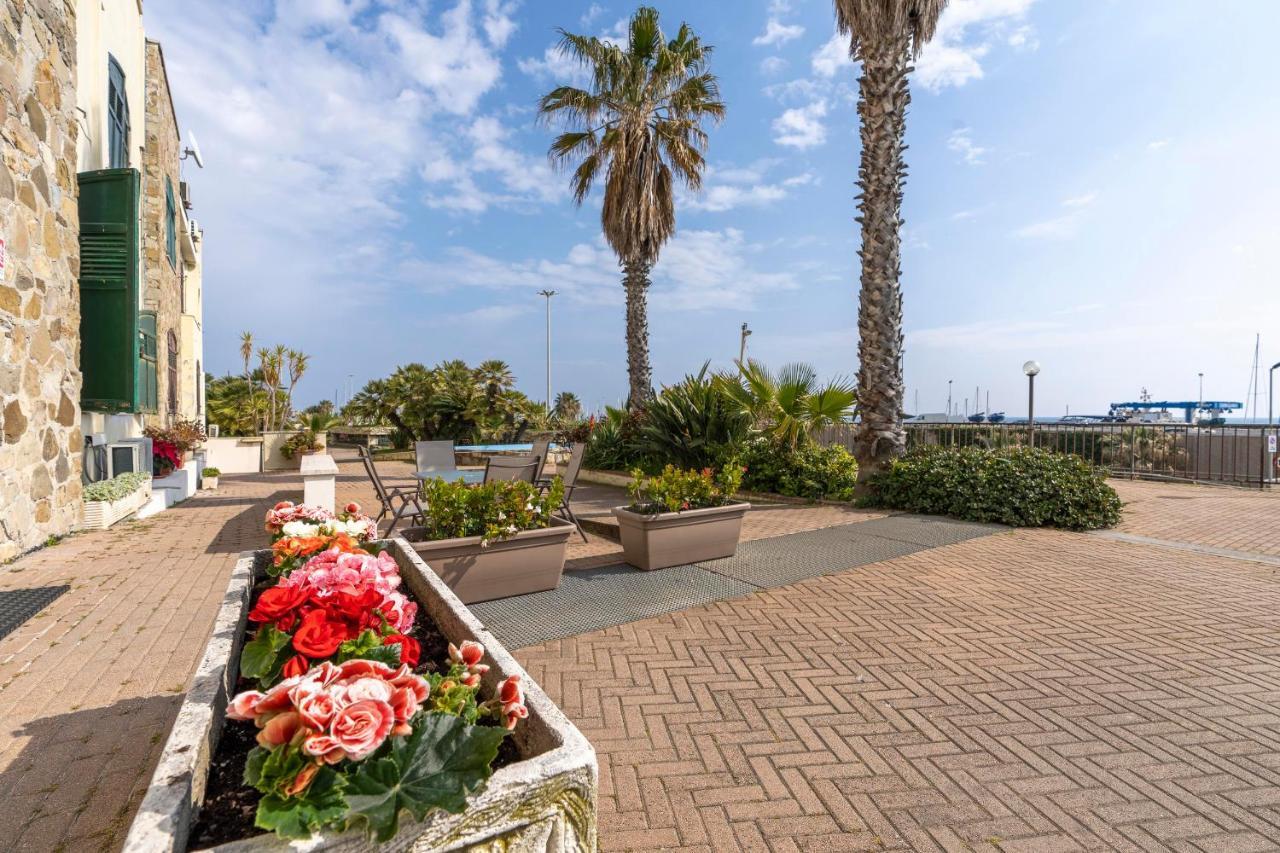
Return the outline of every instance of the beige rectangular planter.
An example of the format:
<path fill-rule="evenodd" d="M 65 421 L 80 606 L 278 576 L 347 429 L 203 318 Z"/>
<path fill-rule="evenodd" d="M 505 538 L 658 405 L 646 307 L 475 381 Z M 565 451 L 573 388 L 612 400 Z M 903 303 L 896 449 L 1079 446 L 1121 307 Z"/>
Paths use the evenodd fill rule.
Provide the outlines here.
<path fill-rule="evenodd" d="M 84 501 L 83 529 L 106 529 L 135 512 L 150 501 L 153 481 L 149 480 L 142 484 L 132 493 L 115 501 Z"/>
<path fill-rule="evenodd" d="M 554 589 L 559 585 L 564 566 L 567 541 L 576 528 L 567 521 L 553 516 L 549 528 L 520 532 L 509 538 L 492 542 L 482 549 L 480 536 L 430 541 L 423 540 L 424 530 L 418 527 L 406 529 L 403 535 L 416 552 L 465 604 Z"/>
<path fill-rule="evenodd" d="M 492 667 L 484 677 L 481 695 L 492 695 L 498 683 L 517 673 L 524 683 L 529 717 L 512 733 L 523 759 L 497 770 L 461 815 L 436 812 L 420 823 L 402 814 L 400 833 L 382 846 L 367 841 L 362 830 L 322 836 L 291 844 L 269 834 L 210 848 L 221 853 L 277 853 L 304 851 L 509 851 L 513 853 L 594 853 L 597 849 L 596 805 L 598 772 L 595 754 L 590 744 L 504 648 L 400 537 L 384 542 L 398 564 L 404 584 L 451 642 L 474 640 L 484 644 Z M 243 553 L 236 564 L 212 634 L 122 850 L 126 853 L 178 853 L 187 850 L 187 840 L 204 796 L 209 763 L 221 734 L 228 697 L 234 693 L 251 589 L 271 559 L 270 550 Z"/>
<path fill-rule="evenodd" d="M 641 514 L 620 506 L 611 510 L 618 520 L 620 537 L 626 563 L 647 571 L 732 556 L 736 553 L 744 515 L 751 505 L 743 502 L 721 506 L 658 514 Z"/>

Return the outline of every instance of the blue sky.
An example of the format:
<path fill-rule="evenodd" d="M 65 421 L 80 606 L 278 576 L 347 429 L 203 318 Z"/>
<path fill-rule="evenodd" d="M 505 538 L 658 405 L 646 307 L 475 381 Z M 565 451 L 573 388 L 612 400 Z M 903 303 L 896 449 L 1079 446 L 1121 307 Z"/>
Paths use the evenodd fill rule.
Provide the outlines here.
<path fill-rule="evenodd" d="M 215 372 L 238 371 L 238 334 L 250 329 L 261 344 L 284 342 L 314 356 L 296 397 L 309 403 L 413 361 L 506 359 L 531 397 L 544 397 L 543 288 L 553 288 L 553 384 L 596 408 L 625 396 L 622 296 L 615 260 L 599 236 L 597 200 L 577 209 L 544 155 L 552 135 L 532 114 L 537 96 L 575 72 L 551 51 L 556 29 L 612 35 L 634 7 L 617 3 L 486 0 L 183 3 L 151 0 L 145 8 L 149 36 L 162 40 L 181 125 L 199 137 L 207 168 L 186 171 L 205 241 L 205 364 Z M 1237 0 L 1209 11 L 1193 0 L 953 0 L 912 79 L 903 262 L 908 410 L 943 411 L 950 378 L 957 406 L 980 385 L 996 410 L 1025 414 L 1024 360 L 1039 359 L 1038 413 L 1096 412 L 1147 387 L 1158 398 L 1196 398 L 1196 374 L 1204 371 L 1206 399 L 1243 399 L 1258 331 L 1266 365 L 1280 359 L 1280 87 L 1271 40 L 1280 25 L 1280 3 Z M 677 235 L 663 253 L 650 299 L 651 353 L 658 383 L 736 357 L 740 323 L 751 324 L 750 353 L 772 364 L 806 359 L 828 375 L 856 372 L 856 70 L 835 35 L 830 0 L 762 0 L 731 4 L 671 1 L 658 5 L 667 30 L 686 20 L 711 45 L 729 115 L 711 134 L 705 192 L 679 198 Z"/>

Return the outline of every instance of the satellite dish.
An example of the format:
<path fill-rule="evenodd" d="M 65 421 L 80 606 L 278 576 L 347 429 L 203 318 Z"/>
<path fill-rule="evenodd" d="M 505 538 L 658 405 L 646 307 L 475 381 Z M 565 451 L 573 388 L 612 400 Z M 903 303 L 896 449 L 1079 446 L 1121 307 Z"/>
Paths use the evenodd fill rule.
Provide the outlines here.
<path fill-rule="evenodd" d="M 194 131 L 188 130 L 188 136 L 190 141 L 188 146 L 185 148 L 181 158 L 185 160 L 188 156 L 192 157 L 198 167 L 204 168 L 203 158 L 199 148 L 198 141 Z"/>

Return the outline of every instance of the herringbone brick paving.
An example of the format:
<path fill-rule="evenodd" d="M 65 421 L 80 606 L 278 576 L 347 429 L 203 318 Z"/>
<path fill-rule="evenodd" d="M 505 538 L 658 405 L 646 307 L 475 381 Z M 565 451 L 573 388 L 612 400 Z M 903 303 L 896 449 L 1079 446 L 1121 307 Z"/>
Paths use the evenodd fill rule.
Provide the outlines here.
<path fill-rule="evenodd" d="M 760 593 L 521 650 L 517 655 L 596 746 L 602 767 L 601 827 L 604 850 L 1247 850 L 1280 848 L 1280 588 L 1274 571 L 1227 559 L 1181 554 L 1060 532 L 1022 531 L 994 535 Z"/>
<path fill-rule="evenodd" d="M 989 820 L 994 834 L 971 848 L 1016 850 L 1029 837 L 1049 846 L 1081 837 L 1076 822 L 1101 837 L 1167 838 L 1172 849 L 1276 849 L 1276 725 L 1269 716 L 1274 699 L 1273 575 L 1260 566 L 1136 545 L 1041 532 L 1013 534 L 1020 552 L 1009 555 L 1001 535 L 732 602 L 712 621 L 704 608 L 569 641 L 579 645 L 522 651 L 571 712 L 597 744 L 605 769 L 605 849 L 874 849 L 892 843 L 892 830 L 927 847 L 959 849 L 962 834 Z M 70 583 L 72 589 L 0 643 L 0 850 L 117 850 L 208 633 L 236 552 L 262 544 L 261 517 L 266 504 L 299 495 L 296 474 L 223 478 L 222 488 L 152 519 L 75 537 L 0 569 L 0 590 Z M 1164 499 L 1130 532 L 1176 539 L 1180 531 L 1237 542 L 1232 519 L 1266 517 L 1275 507 L 1255 491 L 1225 515 L 1188 500 Z M 778 507 L 747 530 L 767 536 L 876 517 L 837 507 Z M 1041 602 L 1039 642 L 1063 644 L 1060 660 L 1041 647 L 1031 654 L 1017 634 L 1024 622 L 1001 605 L 1004 586 Z M 569 567 L 616 561 L 616 545 L 594 537 L 589 544 L 571 543 Z M 990 585 L 991 558 L 1025 569 L 1034 586 Z M 338 498 L 370 501 L 369 485 L 344 463 Z M 895 601 L 893 571 L 942 575 Z M 986 593 L 952 610 L 952 589 L 971 579 Z M 1059 565 L 1060 537 L 1090 554 Z M 1111 599 L 1105 579 L 1119 565 L 1114 593 L 1134 604 L 1128 613 Z M 884 715 L 878 723 L 862 721 L 841 702 Z M 855 585 L 868 572 L 880 579 L 875 596 Z M 954 636 L 959 647 L 940 657 L 929 648 Z M 919 613 L 923 597 L 936 624 L 905 618 Z M 1068 701 L 1083 690 L 1101 710 Z M 1007 830 L 1014 820 L 1037 829 L 1031 836 Z M 810 623 L 798 629 L 787 621 L 799 609 Z M 1119 714 L 1152 715 L 1147 728 Z M 1104 613 L 1105 632 L 1093 627 L 1095 607 Z M 816 658 L 803 660 L 804 643 L 816 643 Z M 951 682 L 931 671 L 945 660 Z M 1054 776 L 1055 760 L 1077 769 Z M 927 572 L 915 559 L 942 560 Z M 1173 579 L 1174 592 L 1150 598 Z"/>
<path fill-rule="evenodd" d="M 1280 488 L 1266 491 L 1234 487 L 1141 481 L 1110 480 L 1126 504 L 1124 518 L 1117 531 L 1185 543 L 1276 557 L 1280 557 Z"/>

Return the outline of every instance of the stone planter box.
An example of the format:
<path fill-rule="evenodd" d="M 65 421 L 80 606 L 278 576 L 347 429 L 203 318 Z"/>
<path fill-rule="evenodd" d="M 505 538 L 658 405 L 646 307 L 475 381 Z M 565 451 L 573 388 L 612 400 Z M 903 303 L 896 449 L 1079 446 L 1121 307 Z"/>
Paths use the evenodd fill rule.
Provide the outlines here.
<path fill-rule="evenodd" d="M 649 515 L 634 512 L 624 507 L 616 507 L 612 511 L 618 521 L 620 538 L 626 562 L 647 571 L 735 555 L 741 531 L 743 517 L 751 504 L 740 502 L 723 506 Z"/>
<path fill-rule="evenodd" d="M 84 501 L 83 529 L 105 529 L 134 513 L 150 501 L 152 490 L 152 481 L 145 481 L 133 493 L 114 501 Z"/>
<path fill-rule="evenodd" d="M 597 848 L 596 802 L 598 772 L 594 749 L 506 650 L 402 539 L 397 538 L 384 542 L 399 565 L 404 584 L 450 641 L 476 640 L 486 647 L 492 667 L 484 677 L 482 695 L 492 695 L 498 682 L 519 673 L 525 686 L 529 717 L 512 733 L 524 759 L 495 771 L 483 791 L 469 798 L 467 810 L 458 816 L 437 811 L 421 824 L 402 814 L 400 833 L 381 847 L 366 840 L 362 830 L 318 837 L 292 846 L 270 834 L 213 847 L 221 853 L 281 853 L 288 850 L 327 851 L 426 851 L 495 850 L 547 853 L 593 853 Z M 126 853 L 163 853 L 186 850 L 188 836 L 203 799 L 209 762 L 217 745 L 229 696 L 234 692 L 241 647 L 254 577 L 265 571 L 271 552 L 264 550 L 242 554 L 235 566 L 210 639 L 123 848 Z"/>
<path fill-rule="evenodd" d="M 520 532 L 507 539 L 494 542 L 482 549 L 480 536 L 430 541 L 423 540 L 424 528 L 408 528 L 403 535 L 415 551 L 465 604 L 554 589 L 559 585 L 563 570 L 568 538 L 576 529 L 567 521 L 553 516 L 549 528 Z"/>

